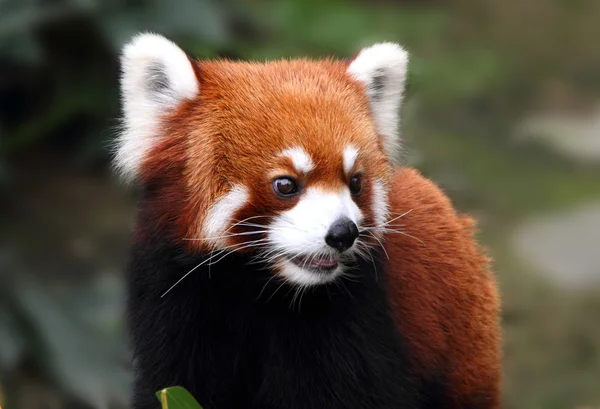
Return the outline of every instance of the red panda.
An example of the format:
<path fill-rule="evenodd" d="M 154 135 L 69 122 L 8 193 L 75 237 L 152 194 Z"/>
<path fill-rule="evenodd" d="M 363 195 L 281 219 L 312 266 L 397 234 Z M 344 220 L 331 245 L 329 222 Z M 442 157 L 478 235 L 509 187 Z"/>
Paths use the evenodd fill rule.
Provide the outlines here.
<path fill-rule="evenodd" d="M 381 43 L 364 49 L 352 61 L 297 59 L 261 63 L 192 60 L 171 41 L 155 34 L 142 34 L 124 47 L 122 59 L 123 128 L 115 143 L 115 166 L 125 179 L 139 183 L 141 194 L 128 275 L 128 318 L 135 368 L 133 408 L 157 408 L 153 392 L 172 385 L 185 386 L 206 409 L 383 408 L 499 408 L 501 345 L 499 323 L 499 298 L 489 261 L 473 237 L 473 220 L 456 212 L 448 199 L 437 187 L 414 170 L 396 164 L 400 109 L 409 55 L 397 44 Z"/>

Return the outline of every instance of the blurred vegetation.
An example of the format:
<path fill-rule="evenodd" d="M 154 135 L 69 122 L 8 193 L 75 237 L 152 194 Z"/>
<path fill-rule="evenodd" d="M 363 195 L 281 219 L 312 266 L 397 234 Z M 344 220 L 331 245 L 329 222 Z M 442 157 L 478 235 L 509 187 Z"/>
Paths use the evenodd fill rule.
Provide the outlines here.
<path fill-rule="evenodd" d="M 440 183 L 461 209 L 475 214 L 481 220 L 482 238 L 494 257 L 504 299 L 506 408 L 568 408 L 600 406 L 600 308 L 598 284 L 566 289 L 546 277 L 512 248 L 511 235 L 520 222 L 547 212 L 562 211 L 600 198 L 600 165 L 566 156 L 544 141 L 520 137 L 520 123 L 536 113 L 555 115 L 589 113 L 600 101 L 600 24 L 600 2 L 577 0 L 498 0 L 308 1 L 224 0 L 0 0 L 0 358 L 0 399 L 7 408 L 50 408 L 123 407 L 128 397 L 129 364 L 123 335 L 121 270 L 125 259 L 132 213 L 132 199 L 115 186 L 108 169 L 108 144 L 118 123 L 118 55 L 121 45 L 138 31 L 156 31 L 173 39 L 192 55 L 202 58 L 258 59 L 301 56 L 352 56 L 363 46 L 381 40 L 401 42 L 412 55 L 406 103 L 403 109 L 404 160 Z"/>

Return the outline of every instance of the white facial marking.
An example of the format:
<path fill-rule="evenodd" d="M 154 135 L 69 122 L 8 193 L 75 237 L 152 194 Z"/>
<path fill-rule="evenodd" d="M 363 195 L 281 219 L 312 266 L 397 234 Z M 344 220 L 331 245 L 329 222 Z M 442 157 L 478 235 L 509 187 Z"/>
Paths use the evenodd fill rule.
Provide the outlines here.
<path fill-rule="evenodd" d="M 358 149 L 351 145 L 350 145 L 345 148 L 343 155 L 343 161 L 344 171 L 346 175 L 349 175 L 353 167 L 355 162 L 358 155 Z"/>
<path fill-rule="evenodd" d="M 280 266 L 279 271 L 281 275 L 293 283 L 303 286 L 310 286 L 322 284 L 333 281 L 337 278 L 342 271 L 342 268 L 338 266 L 335 270 L 324 274 L 320 274 L 309 271 L 291 262 L 287 261 Z"/>
<path fill-rule="evenodd" d="M 373 200 L 372 207 L 373 205 L 374 221 L 375 226 L 381 226 L 380 228 L 374 229 L 374 233 L 378 235 L 382 234 L 385 226 L 382 226 L 386 223 L 388 216 L 388 193 L 386 188 L 383 183 L 380 179 L 375 179 L 373 183 L 373 194 L 372 196 Z"/>
<path fill-rule="evenodd" d="M 295 168 L 299 173 L 307 173 L 314 169 L 314 164 L 311 158 L 307 152 L 303 148 L 299 147 L 295 147 L 293 148 L 288 148 L 281 152 L 281 155 L 289 157 L 292 161 Z"/>
<path fill-rule="evenodd" d="M 349 66 L 347 72 L 354 79 L 364 85 L 366 93 L 369 98 L 374 121 L 378 132 L 382 137 L 384 146 L 390 158 L 395 159 L 399 143 L 398 131 L 399 121 L 399 110 L 402 100 L 408 64 L 408 53 L 396 43 L 379 43 L 367 48 L 363 49 Z"/>
<path fill-rule="evenodd" d="M 232 221 L 233 214 L 244 206 L 248 202 L 249 196 L 248 189 L 242 185 L 234 185 L 230 191 L 218 199 L 210 208 L 207 215 L 203 229 L 204 238 L 209 239 L 215 244 L 225 246 L 225 238 L 217 238 L 223 236 Z"/>
<path fill-rule="evenodd" d="M 289 258 L 299 255 L 337 255 L 336 251 L 330 248 L 325 242 L 325 238 L 331 225 L 341 217 L 347 217 L 360 227 L 364 217 L 352 198 L 348 188 L 344 187 L 339 192 L 330 192 L 315 188 L 308 189 L 296 205 L 291 209 L 276 217 L 269 227 L 268 237 L 270 246 L 280 251 Z M 326 274 L 317 274 L 299 267 L 288 260 L 284 260 L 280 266 L 280 271 L 289 281 L 303 285 L 310 285 L 322 283 L 332 280 L 342 272 L 343 267 L 339 266 L 333 271 Z"/>
<path fill-rule="evenodd" d="M 121 83 L 121 91 L 123 110 L 123 128 L 116 141 L 114 165 L 126 180 L 132 180 L 138 175 L 140 165 L 149 149 L 158 142 L 161 116 L 174 108 L 184 100 L 193 98 L 200 92 L 195 73 L 188 57 L 178 46 L 162 36 L 153 34 L 142 34 L 133 38 L 123 49 L 121 59 L 122 70 Z"/>

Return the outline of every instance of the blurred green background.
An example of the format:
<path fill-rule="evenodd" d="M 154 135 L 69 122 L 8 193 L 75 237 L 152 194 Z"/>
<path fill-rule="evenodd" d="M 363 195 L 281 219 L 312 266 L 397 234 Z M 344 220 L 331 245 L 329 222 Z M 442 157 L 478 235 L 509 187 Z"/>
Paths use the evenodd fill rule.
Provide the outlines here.
<path fill-rule="evenodd" d="M 119 186 L 109 169 L 108 144 L 118 123 L 118 55 L 120 46 L 138 31 L 153 30 L 176 40 L 188 53 L 201 58 L 259 59 L 300 56 L 352 56 L 363 46 L 382 40 L 401 42 L 412 55 L 406 103 L 403 108 L 404 162 L 416 167 L 440 184 L 460 208 L 480 219 L 480 237 L 494 257 L 504 302 L 505 360 L 505 407 L 511 409 L 600 408 L 600 45 L 600 1 L 588 0 L 431 0 L 363 1 L 55 0 L 0 0 L 0 404 L 10 408 L 123 408 L 128 398 L 130 367 L 123 328 L 123 273 L 133 218 L 133 195 Z"/>

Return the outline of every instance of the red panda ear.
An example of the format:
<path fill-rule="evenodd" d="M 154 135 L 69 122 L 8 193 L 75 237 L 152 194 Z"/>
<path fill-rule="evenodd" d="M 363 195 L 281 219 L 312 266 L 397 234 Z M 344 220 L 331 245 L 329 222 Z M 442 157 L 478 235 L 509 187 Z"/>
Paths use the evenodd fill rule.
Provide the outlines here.
<path fill-rule="evenodd" d="M 176 45 L 162 36 L 153 34 L 142 34 L 135 37 L 123 47 L 121 59 L 122 68 L 121 89 L 123 116 L 123 127 L 116 141 L 116 149 L 114 163 L 120 174 L 128 181 L 136 178 L 142 161 L 150 148 L 155 145 L 160 137 L 159 131 L 161 116 L 173 109 L 184 100 L 193 98 L 199 93 L 199 86 L 192 63 L 184 52 Z"/>
<path fill-rule="evenodd" d="M 364 49 L 358 54 L 348 66 L 347 73 L 355 80 L 362 84 L 369 99 L 372 113 L 378 133 L 382 137 L 384 146 L 390 159 L 396 160 L 400 143 L 398 132 L 399 124 L 399 112 L 405 85 L 409 57 L 407 52 L 397 44 L 391 43 L 380 43 Z"/>

